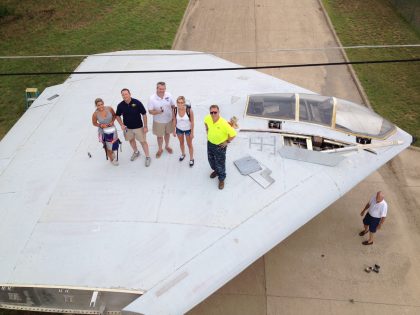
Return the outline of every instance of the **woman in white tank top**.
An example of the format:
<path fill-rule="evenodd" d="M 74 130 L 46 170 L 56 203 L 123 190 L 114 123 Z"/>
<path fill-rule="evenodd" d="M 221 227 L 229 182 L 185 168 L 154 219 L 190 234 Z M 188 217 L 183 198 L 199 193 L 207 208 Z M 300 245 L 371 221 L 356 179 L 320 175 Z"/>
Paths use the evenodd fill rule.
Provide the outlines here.
<path fill-rule="evenodd" d="M 184 160 L 185 156 L 185 140 L 186 140 L 189 151 L 190 160 L 189 163 L 190 168 L 194 165 L 194 161 L 192 140 L 194 137 L 194 116 L 193 112 L 191 108 L 186 106 L 184 96 L 179 96 L 177 99 L 177 106 L 174 110 L 173 119 L 174 132 L 173 133 L 174 137 L 177 136 L 179 140 L 181 152 L 181 156 L 179 158 L 180 162 Z"/>

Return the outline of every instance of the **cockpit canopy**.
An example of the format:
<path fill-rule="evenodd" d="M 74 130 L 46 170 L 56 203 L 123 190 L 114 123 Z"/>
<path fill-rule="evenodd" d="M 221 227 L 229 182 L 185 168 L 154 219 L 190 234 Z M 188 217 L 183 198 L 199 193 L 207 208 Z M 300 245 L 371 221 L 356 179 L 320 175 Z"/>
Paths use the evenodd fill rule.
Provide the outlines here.
<path fill-rule="evenodd" d="M 343 132 L 355 134 L 359 136 L 377 138 L 385 138 L 395 129 L 394 125 L 366 107 L 357 104 L 352 102 L 332 97 L 313 94 L 296 94 L 288 93 L 274 94 L 260 94 L 250 95 L 246 112 L 248 116 L 259 117 L 272 120 L 290 120 L 316 124 L 326 126 Z"/>

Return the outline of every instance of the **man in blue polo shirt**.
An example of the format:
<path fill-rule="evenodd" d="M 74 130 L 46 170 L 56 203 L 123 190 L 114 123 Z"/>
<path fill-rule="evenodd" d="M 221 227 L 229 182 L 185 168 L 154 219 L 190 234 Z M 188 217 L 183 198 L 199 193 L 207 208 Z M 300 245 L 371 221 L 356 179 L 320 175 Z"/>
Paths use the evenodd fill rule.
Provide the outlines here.
<path fill-rule="evenodd" d="M 133 150 L 133 153 L 130 160 L 134 161 L 140 154 L 137 148 L 136 141 L 137 139 L 141 144 L 146 157 L 145 163 L 146 167 L 150 166 L 151 161 L 148 144 L 146 140 L 147 126 L 147 116 L 146 111 L 142 103 L 138 100 L 131 97 L 130 91 L 126 88 L 121 90 L 123 101 L 118 104 L 116 114 L 116 118 L 124 132 L 125 140 L 129 142 Z M 122 114 L 124 123 L 123 123 L 121 119 Z"/>

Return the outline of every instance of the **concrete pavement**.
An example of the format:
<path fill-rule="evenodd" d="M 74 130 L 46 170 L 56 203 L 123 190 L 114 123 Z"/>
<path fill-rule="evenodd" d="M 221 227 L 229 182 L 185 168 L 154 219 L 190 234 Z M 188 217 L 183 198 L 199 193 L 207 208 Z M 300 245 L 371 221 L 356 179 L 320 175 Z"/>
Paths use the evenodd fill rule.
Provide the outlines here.
<path fill-rule="evenodd" d="M 320 51 L 272 51 L 277 49 L 335 47 L 337 46 L 317 0 L 292 1 L 276 0 L 211 0 L 205 1 L 191 0 L 174 44 L 173 49 L 215 52 L 220 57 L 245 66 L 256 66 L 295 63 L 319 63 L 331 61 L 343 60 L 340 51 L 336 50 Z M 309 68 L 270 69 L 263 72 L 286 80 L 322 94 L 330 94 L 361 103 L 360 95 L 347 86 L 353 82 L 347 67 L 312 67 Z"/>
<path fill-rule="evenodd" d="M 248 268 L 238 276 L 192 310 L 189 314 L 269 315 L 282 314 L 420 314 L 420 199 L 420 151 L 411 149 L 404 152 L 361 183 L 343 197 Z M 300 63 L 312 63 L 344 60 L 339 50 L 318 51 L 274 51 L 286 48 L 313 48 L 337 46 L 318 0 L 191 0 L 173 47 L 177 49 L 214 52 L 221 57 L 245 66 Z M 263 71 L 269 74 L 302 86 L 320 94 L 331 95 L 362 103 L 362 98 L 347 67 L 328 67 L 297 68 Z M 360 210 L 376 190 L 383 190 L 390 209 L 384 228 L 377 234 L 375 244 L 367 247 L 361 245 L 362 238 L 357 235 L 361 228 Z M 380 273 L 364 273 L 364 268 L 375 263 L 381 265 Z"/>

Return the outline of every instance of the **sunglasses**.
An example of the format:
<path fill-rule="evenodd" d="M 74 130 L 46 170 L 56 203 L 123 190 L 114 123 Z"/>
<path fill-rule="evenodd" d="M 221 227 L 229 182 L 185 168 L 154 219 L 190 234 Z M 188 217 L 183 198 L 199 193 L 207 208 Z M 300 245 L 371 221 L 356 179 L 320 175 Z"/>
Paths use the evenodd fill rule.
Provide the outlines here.
<path fill-rule="evenodd" d="M 219 113 L 216 111 L 211 111 L 210 114 L 215 115 Z"/>

